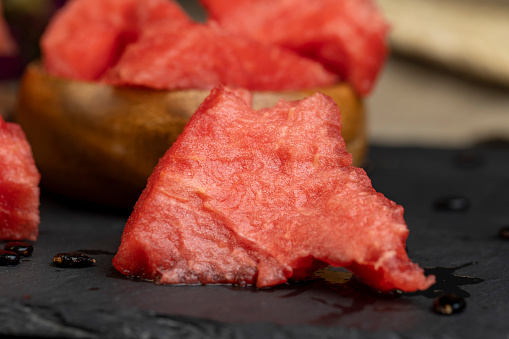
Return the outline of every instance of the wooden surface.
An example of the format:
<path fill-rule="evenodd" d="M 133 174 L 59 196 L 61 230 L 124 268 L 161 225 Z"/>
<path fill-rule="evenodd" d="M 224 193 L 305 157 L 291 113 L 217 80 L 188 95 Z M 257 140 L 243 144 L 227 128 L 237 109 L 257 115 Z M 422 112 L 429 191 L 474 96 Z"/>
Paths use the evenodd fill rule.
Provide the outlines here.
<path fill-rule="evenodd" d="M 397 144 L 427 146 L 464 147 L 490 139 L 509 139 L 509 0 L 376 0 L 390 22 L 392 27 L 390 38 L 392 52 L 436 67 L 418 65 L 401 59 L 389 62 L 370 100 L 370 112 L 369 133 L 372 143 L 390 145 Z"/>
<path fill-rule="evenodd" d="M 380 7 L 384 12 L 392 27 L 390 38 L 393 49 L 411 56 L 438 64 L 445 67 L 488 81 L 509 87 L 509 1 L 504 0 L 377 0 Z"/>

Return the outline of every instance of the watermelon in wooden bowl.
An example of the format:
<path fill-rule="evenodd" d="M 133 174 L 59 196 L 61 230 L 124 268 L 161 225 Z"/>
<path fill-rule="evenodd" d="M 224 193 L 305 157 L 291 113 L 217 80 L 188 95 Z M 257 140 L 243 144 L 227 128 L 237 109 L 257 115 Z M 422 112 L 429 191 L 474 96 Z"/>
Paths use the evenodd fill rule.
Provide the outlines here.
<path fill-rule="evenodd" d="M 348 36 L 354 41 L 365 41 L 360 47 L 337 55 L 339 59 L 348 54 L 341 72 L 329 68 L 323 61 L 282 45 L 255 39 L 235 32 L 212 19 L 204 23 L 194 22 L 175 2 L 164 0 L 76 0 L 68 3 L 52 20 L 41 41 L 42 60 L 29 65 L 21 81 L 18 106 L 14 117 L 23 127 L 33 147 L 34 156 L 42 175 L 41 186 L 56 193 L 102 204 L 132 207 L 159 159 L 176 139 L 187 122 L 213 87 L 219 84 L 232 88 L 242 88 L 253 92 L 253 108 L 271 107 L 281 99 L 297 100 L 319 91 L 332 97 L 340 108 L 343 127 L 342 133 L 356 165 L 362 165 L 367 146 L 363 100 L 369 89 L 358 85 L 366 82 L 371 87 L 386 56 L 385 48 L 366 48 L 362 46 L 379 46 L 385 36 L 386 27 L 379 24 L 377 39 L 352 25 L 356 34 Z M 331 50 L 342 51 L 338 44 L 345 44 L 344 39 L 330 39 L 318 34 L 314 47 L 322 51 Z M 364 68 L 362 61 L 368 53 L 378 66 L 363 78 L 348 76 L 355 69 Z M 342 22 L 342 17 L 325 16 L 323 20 Z M 297 6 L 294 11 L 306 11 Z"/>

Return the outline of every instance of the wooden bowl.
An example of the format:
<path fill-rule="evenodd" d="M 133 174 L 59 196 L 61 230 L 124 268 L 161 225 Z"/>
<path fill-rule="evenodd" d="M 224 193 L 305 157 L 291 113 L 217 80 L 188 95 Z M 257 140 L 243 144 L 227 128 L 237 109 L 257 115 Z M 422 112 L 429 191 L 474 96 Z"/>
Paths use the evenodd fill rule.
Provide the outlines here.
<path fill-rule="evenodd" d="M 32 63 L 27 68 L 21 80 L 14 118 L 23 128 L 31 145 L 36 163 L 42 176 L 41 188 L 65 196 L 104 205 L 123 207 L 133 207 L 159 159 L 176 139 L 189 119 L 210 91 L 204 90 L 183 90 L 165 91 L 140 88 L 118 87 L 97 83 L 75 81 L 49 76 L 38 63 Z M 318 90 L 332 97 L 338 104 L 341 112 L 342 132 L 348 151 L 352 153 L 355 165 L 361 165 L 365 157 L 367 146 L 363 103 L 348 84 L 339 84 L 332 87 Z M 253 105 L 255 109 L 273 106 L 279 99 L 296 100 L 314 94 L 315 89 L 289 92 L 253 92 Z"/>

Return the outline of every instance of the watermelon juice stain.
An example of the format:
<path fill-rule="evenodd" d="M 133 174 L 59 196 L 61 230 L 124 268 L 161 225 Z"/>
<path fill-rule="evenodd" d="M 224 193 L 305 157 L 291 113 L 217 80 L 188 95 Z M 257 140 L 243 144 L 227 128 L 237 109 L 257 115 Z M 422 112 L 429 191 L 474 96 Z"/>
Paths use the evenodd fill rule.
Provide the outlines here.
<path fill-rule="evenodd" d="M 458 269 L 478 264 L 475 262 L 471 262 L 459 266 L 427 268 L 424 269 L 426 275 L 433 274 L 436 278 L 436 283 L 429 288 L 427 290 L 403 294 L 407 296 L 421 295 L 430 298 L 436 298 L 445 293 L 450 294 L 455 294 L 462 297 L 470 297 L 469 293 L 459 286 L 481 284 L 484 280 L 484 279 L 473 277 L 452 274 Z"/>

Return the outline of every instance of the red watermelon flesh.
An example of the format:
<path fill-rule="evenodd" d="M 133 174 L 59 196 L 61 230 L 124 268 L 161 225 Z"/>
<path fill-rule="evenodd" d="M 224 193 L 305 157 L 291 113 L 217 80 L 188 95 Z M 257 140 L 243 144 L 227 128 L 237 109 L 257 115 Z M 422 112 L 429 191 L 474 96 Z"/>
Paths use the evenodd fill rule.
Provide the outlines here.
<path fill-rule="evenodd" d="M 191 21 L 187 15 L 175 2 L 164 0 L 74 0 L 67 3 L 52 19 L 41 39 L 41 47 L 44 66 L 49 73 L 54 75 L 72 79 L 93 81 L 101 77 L 106 70 L 114 64 L 122 53 L 126 45 L 136 41 L 142 29 L 151 29 L 152 24 L 157 25 L 162 19 L 177 25 L 184 25 Z"/>
<path fill-rule="evenodd" d="M 276 46 L 267 45 L 225 32 L 212 25 L 195 24 L 187 26 L 185 30 L 177 29 L 172 26 L 159 25 L 157 34 L 145 34 L 135 43 L 128 46 L 118 62 L 106 75 L 102 80 L 110 84 L 142 86 L 160 89 L 212 88 L 218 83 L 230 86 L 237 86 L 252 90 L 283 90 L 309 88 L 333 85 L 337 80 L 336 76 L 325 70 L 321 64 L 297 55 L 291 51 L 282 49 Z"/>
<path fill-rule="evenodd" d="M 405 246 L 408 230 L 403 218 L 403 208 L 376 192 L 364 170 L 351 166 L 351 155 L 347 153 L 340 133 L 341 125 L 337 105 L 328 97 L 318 93 L 299 102 L 280 102 L 276 107 L 255 111 L 233 92 L 217 86 L 194 115 L 179 138 L 162 158 L 150 178 L 126 225 L 119 250 L 113 261 L 114 267 L 125 275 L 152 280 L 161 284 L 211 284 L 215 283 L 252 284 L 263 287 L 284 283 L 289 279 L 302 279 L 314 269 L 328 264 L 345 267 L 378 290 L 385 291 L 396 289 L 411 291 L 428 288 L 434 281 L 434 277 L 425 277 L 422 270 L 407 257 Z"/>
<path fill-rule="evenodd" d="M 7 123 L 0 116 L 0 240 L 21 240 L 25 239 L 34 241 L 37 240 L 39 223 L 40 219 L 39 214 L 39 187 L 40 175 L 36 167 L 32 154 L 31 149 L 20 126 L 13 123 Z"/>
<path fill-rule="evenodd" d="M 386 36 L 388 31 L 388 25 L 380 12 L 370 0 L 239 0 L 234 2 L 226 0 L 201 0 L 213 21 L 217 21 L 223 29 L 266 43 L 276 44 L 293 50 L 302 55 L 313 58 L 321 63 L 328 69 L 350 82 L 360 94 L 365 95 L 370 92 L 387 56 Z"/>

